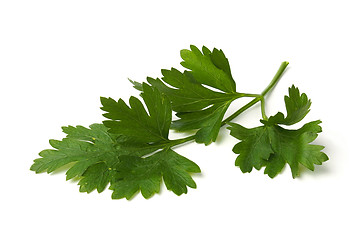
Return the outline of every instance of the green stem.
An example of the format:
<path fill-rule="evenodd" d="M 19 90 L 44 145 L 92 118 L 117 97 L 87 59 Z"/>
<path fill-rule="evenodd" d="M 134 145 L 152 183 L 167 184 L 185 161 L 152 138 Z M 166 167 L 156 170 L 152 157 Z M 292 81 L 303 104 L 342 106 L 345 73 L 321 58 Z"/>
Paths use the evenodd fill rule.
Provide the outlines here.
<path fill-rule="evenodd" d="M 279 68 L 277 72 L 272 80 L 269 84 L 263 91 L 261 94 L 263 96 L 265 96 L 276 84 L 280 79 L 280 78 L 282 74 L 285 70 L 287 66 L 290 63 L 285 61 L 284 63 L 283 61 Z"/>
<path fill-rule="evenodd" d="M 222 121 L 221 126 L 223 126 L 254 105 L 260 101 L 261 101 L 261 110 L 263 119 L 267 119 L 265 112 L 265 102 L 264 98 L 265 96 L 276 84 L 279 81 L 282 74 L 285 70 L 289 62 L 283 62 L 280 66 L 277 72 L 270 83 L 268 85 L 262 92 L 261 94 L 245 94 L 242 96 L 247 97 L 254 97 L 254 99 L 249 102 L 234 113 L 224 120 Z M 191 141 L 195 139 L 195 135 L 192 135 L 187 137 L 179 139 L 173 140 L 171 140 L 171 142 L 170 147 L 178 145 L 187 142 Z"/>
<path fill-rule="evenodd" d="M 195 139 L 195 135 L 193 135 L 183 138 L 172 140 L 171 141 L 170 147 L 171 145 L 171 147 L 174 146 L 190 141 L 194 140 Z"/>
<path fill-rule="evenodd" d="M 249 108 L 256 104 L 257 102 L 262 101 L 262 114 L 263 118 L 267 119 L 265 112 L 265 105 L 264 98 L 265 96 L 276 84 L 279 81 L 282 74 L 285 70 L 289 62 L 283 62 L 280 66 L 277 72 L 267 87 L 263 90 L 261 94 L 245 105 L 223 121 L 221 125 L 222 126 L 226 125 L 229 122 L 245 111 Z"/>
<path fill-rule="evenodd" d="M 254 98 L 252 101 L 251 101 L 242 107 L 230 116 L 229 117 L 222 121 L 221 126 L 223 126 L 225 125 L 232 120 L 245 111 L 249 108 L 256 104 L 256 103 L 260 101 L 261 98 L 259 97 Z"/>
<path fill-rule="evenodd" d="M 261 104 L 261 111 L 263 120 L 268 120 L 267 115 L 266 117 L 265 106 L 265 101 L 264 96 L 261 96 L 261 100 L 260 98 Z"/>

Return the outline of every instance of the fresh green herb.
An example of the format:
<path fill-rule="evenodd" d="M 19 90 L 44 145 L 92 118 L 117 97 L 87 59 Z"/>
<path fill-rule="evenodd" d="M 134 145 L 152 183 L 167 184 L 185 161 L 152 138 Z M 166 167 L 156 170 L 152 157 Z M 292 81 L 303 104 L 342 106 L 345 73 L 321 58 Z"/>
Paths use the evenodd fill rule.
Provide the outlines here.
<path fill-rule="evenodd" d="M 34 161 L 30 169 L 38 173 L 45 172 L 50 173 L 60 168 L 67 168 L 66 179 L 77 179 L 81 192 L 89 193 L 96 189 L 100 194 L 109 184 L 109 189 L 113 191 L 112 199 L 124 198 L 130 199 L 140 191 L 144 198 L 149 198 L 160 191 L 161 182 L 164 181 L 166 188 L 178 195 L 188 192 L 188 187 L 197 188 L 192 175 L 201 171 L 197 164 L 172 150 L 174 146 L 193 141 L 207 145 L 215 142 L 222 126 L 229 125 L 231 135 L 241 141 L 233 147 L 234 153 L 239 154 L 235 162 L 242 172 L 251 172 L 253 168 L 260 170 L 263 166 L 267 175 L 273 178 L 283 169 L 286 163 L 290 166 L 294 179 L 300 174 L 299 165 L 314 171 L 314 165 L 320 165 L 329 158 L 322 150 L 323 146 L 311 144 L 321 131 L 320 120 L 307 123 L 297 130 L 284 129 L 281 125 L 289 126 L 299 122 L 306 116 L 310 109 L 311 102 L 305 93 L 301 94 L 295 86 L 289 87 L 289 96 L 285 96 L 286 116 L 280 112 L 268 118 L 265 112 L 265 96 L 277 83 L 289 62 L 283 62 L 269 85 L 259 94 L 236 92 L 236 85 L 231 73 L 229 62 L 222 51 L 215 48 L 211 51 L 204 46 L 201 51 L 196 47 L 191 45 L 190 50 L 181 50 L 182 66 L 188 69 L 182 72 L 174 68 L 162 71 L 162 78 L 147 78 L 147 84 L 130 80 L 135 88 L 140 91 L 141 99 L 131 96 L 128 106 L 121 98 L 117 101 L 111 98 L 101 98 L 103 114 L 107 119 L 101 124 L 94 124 L 87 128 L 80 126 L 62 127 L 66 137 L 60 141 L 50 139 L 50 145 L 54 148 L 45 150 L 39 153 L 40 157 Z M 258 102 L 261 102 L 262 125 L 254 128 L 246 128 L 231 121 Z M 230 104 L 235 100 L 244 97 L 253 99 L 225 119 L 224 116 Z M 196 134 L 178 139 L 169 139 L 170 129 L 180 132 L 196 131 Z M 172 120 L 172 112 L 176 113 L 177 119 Z"/>
<path fill-rule="evenodd" d="M 325 147 L 321 146 L 308 144 L 314 141 L 321 129 L 319 125 L 322 121 L 314 121 L 306 124 L 298 130 L 290 130 L 280 127 L 279 124 L 286 125 L 292 125 L 297 123 L 305 117 L 309 111 L 311 103 L 305 94 L 300 95 L 299 90 L 293 86 L 289 90 L 289 96 L 285 96 L 285 101 L 287 112 L 287 116 L 280 112 L 270 118 L 261 120 L 262 126 L 250 129 L 234 123 L 229 123 L 230 134 L 242 141 L 234 146 L 233 151 L 239 155 L 236 160 L 235 165 L 240 167 L 243 172 L 251 172 L 252 168 L 259 169 L 265 166 L 265 174 L 267 174 L 272 178 L 276 176 L 284 167 L 287 162 L 291 169 L 293 178 L 299 175 L 299 163 L 311 170 L 314 170 L 314 164 L 320 165 L 328 159 L 327 155 L 320 151 Z"/>
<path fill-rule="evenodd" d="M 201 170 L 196 164 L 170 149 L 174 145 L 180 144 L 183 140 L 169 140 L 168 136 L 171 119 L 171 105 L 167 97 L 145 83 L 141 85 L 144 91 L 142 96 L 147 107 L 148 114 L 140 100 L 134 97 L 129 98 L 130 108 L 121 99 L 117 102 L 110 98 L 101 98 L 106 117 L 113 120 L 104 121 L 104 124 L 94 124 L 88 129 L 81 126 L 73 127 L 64 127 L 63 131 L 68 135 L 62 141 L 50 140 L 51 145 L 56 150 L 45 150 L 40 153 L 41 158 L 37 159 L 30 169 L 38 173 L 46 171 L 49 173 L 63 166 L 71 163 L 67 172 L 67 180 L 76 177 L 80 177 L 79 183 L 81 192 L 90 192 L 96 189 L 101 193 L 110 182 L 110 189 L 114 191 L 112 197 L 116 199 L 125 197 L 129 200 L 139 189 L 144 197 L 148 198 L 159 191 L 162 177 L 167 188 L 178 195 L 187 192 L 187 186 L 197 188 L 189 173 L 197 173 Z"/>

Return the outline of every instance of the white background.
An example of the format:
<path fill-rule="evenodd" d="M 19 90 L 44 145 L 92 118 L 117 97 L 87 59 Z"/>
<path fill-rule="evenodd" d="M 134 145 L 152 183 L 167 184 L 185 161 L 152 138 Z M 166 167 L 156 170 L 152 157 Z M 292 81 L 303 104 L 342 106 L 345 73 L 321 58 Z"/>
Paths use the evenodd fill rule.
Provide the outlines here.
<path fill-rule="evenodd" d="M 1 0 L 0 5 L 0 43 L 1 169 L 0 239 L 210 239 L 328 239 L 360 239 L 359 221 L 360 211 L 359 182 L 360 160 L 357 153 L 359 149 L 358 90 L 360 59 L 359 12 L 358 1 L 307 1 L 225 1 L 119 1 L 66 1 L 34 1 Z M 111 190 L 100 193 L 79 193 L 77 183 L 65 180 L 64 172 L 53 174 L 36 174 L 28 170 L 39 151 L 49 148 L 48 139 L 61 139 L 64 135 L 59 127 L 67 125 L 87 125 L 103 120 L 99 97 L 127 98 L 138 94 L 127 81 L 127 77 L 142 82 L 147 76 L 160 77 L 160 69 L 174 67 L 181 69 L 179 51 L 191 45 L 221 48 L 229 59 L 238 91 L 260 93 L 271 79 L 282 61 L 290 61 L 290 66 L 275 89 L 267 98 L 267 115 L 284 110 L 283 97 L 291 85 L 295 84 L 312 99 L 312 110 L 306 118 L 307 121 L 322 119 L 323 132 L 315 142 L 324 145 L 330 160 L 313 172 L 305 171 L 299 179 L 292 180 L 289 167 L 273 180 L 259 171 L 244 175 L 234 164 L 236 156 L 231 150 L 236 141 L 223 128 L 218 142 L 207 147 L 191 143 L 176 150 L 196 163 L 202 168 L 202 174 L 193 175 L 198 187 L 179 197 L 163 188 L 162 193 L 146 200 L 139 195 L 132 200 L 111 200 Z M 249 127 L 259 125 L 260 109 L 257 105 L 235 121 Z M 230 113 L 242 105 L 239 100 L 232 105 Z"/>

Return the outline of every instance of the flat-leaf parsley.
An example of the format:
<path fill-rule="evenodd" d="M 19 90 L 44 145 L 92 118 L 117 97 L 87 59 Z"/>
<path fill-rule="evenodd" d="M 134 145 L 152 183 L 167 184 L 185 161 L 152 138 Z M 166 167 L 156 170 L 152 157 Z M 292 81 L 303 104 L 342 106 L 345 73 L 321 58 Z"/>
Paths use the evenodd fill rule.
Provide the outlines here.
<path fill-rule="evenodd" d="M 222 50 L 214 48 L 212 51 L 205 47 L 200 50 L 194 46 L 190 46 L 190 50 L 181 50 L 180 54 L 182 59 L 181 65 L 187 69 L 182 72 L 174 68 L 163 70 L 160 78 L 147 77 L 147 84 L 130 80 L 135 88 L 140 91 L 140 98 L 130 97 L 128 105 L 124 100 L 101 97 L 103 116 L 108 119 L 99 124 L 93 124 L 88 128 L 81 126 L 69 126 L 61 128 L 66 135 L 61 141 L 49 140 L 52 148 L 39 152 L 40 158 L 34 160 L 31 169 L 37 173 L 45 172 L 50 173 L 60 168 L 67 168 L 66 180 L 72 179 L 77 180 L 81 192 L 103 191 L 109 186 L 113 199 L 125 198 L 130 200 L 138 191 L 147 199 L 159 192 L 163 181 L 168 190 L 180 195 L 187 192 L 189 188 L 197 188 L 192 175 L 200 172 L 199 166 L 187 158 L 175 152 L 173 147 L 191 141 L 208 145 L 215 142 L 222 126 L 227 125 L 231 135 L 241 141 L 233 147 L 233 152 L 238 155 L 234 164 L 244 172 L 251 172 L 253 168 L 259 170 L 264 167 L 264 173 L 273 178 L 283 169 L 286 164 L 290 166 L 293 178 L 300 176 L 299 165 L 314 171 L 314 165 L 319 165 L 328 160 L 328 156 L 322 151 L 324 147 L 312 143 L 321 131 L 320 120 L 305 123 L 301 128 L 292 130 L 281 125 L 289 126 L 300 122 L 310 110 L 311 101 L 305 93 L 300 94 L 299 89 L 294 86 L 289 88 L 289 95 L 284 98 L 287 115 L 280 112 L 267 118 L 265 111 L 265 96 L 277 83 L 289 62 L 283 62 L 269 85 L 259 94 L 237 92 L 236 85 L 231 73 L 229 62 Z M 258 102 L 261 102 L 261 127 L 248 128 L 232 122 L 235 118 Z M 224 116 L 233 100 L 245 97 L 253 99 L 226 118 Z M 184 133 L 194 131 L 196 133 L 180 139 L 169 139 L 169 129 Z M 177 119 L 172 119 L 172 112 L 176 113 Z"/>

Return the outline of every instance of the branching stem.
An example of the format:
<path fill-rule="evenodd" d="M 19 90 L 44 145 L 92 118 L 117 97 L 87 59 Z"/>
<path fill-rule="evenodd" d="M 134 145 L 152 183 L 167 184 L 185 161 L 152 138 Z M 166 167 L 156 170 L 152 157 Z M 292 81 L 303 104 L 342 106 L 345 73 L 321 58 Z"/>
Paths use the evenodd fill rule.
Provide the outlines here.
<path fill-rule="evenodd" d="M 254 105 L 258 102 L 261 101 L 261 105 L 262 117 L 265 119 L 267 119 L 265 112 L 265 102 L 264 98 L 265 96 L 276 84 L 279 81 L 282 74 L 285 70 L 289 62 L 283 62 L 280 66 L 277 72 L 267 87 L 263 90 L 261 94 L 257 95 L 254 99 L 245 105 L 222 122 L 222 126 L 226 124 L 248 109 Z"/>
<path fill-rule="evenodd" d="M 261 94 L 245 94 L 242 96 L 247 97 L 254 97 L 254 99 L 249 102 L 235 112 L 224 120 L 222 121 L 221 126 L 223 126 L 234 119 L 242 113 L 260 101 L 261 103 L 261 108 L 262 118 L 267 121 L 267 117 L 265 111 L 265 96 L 270 90 L 274 88 L 274 87 L 280 79 L 287 66 L 290 63 L 285 61 L 280 66 L 277 72 L 270 83 L 268 85 L 262 92 Z M 183 143 L 191 141 L 195 139 L 195 135 L 192 135 L 187 137 L 179 139 L 173 140 L 171 140 L 171 146 L 175 146 Z"/>

